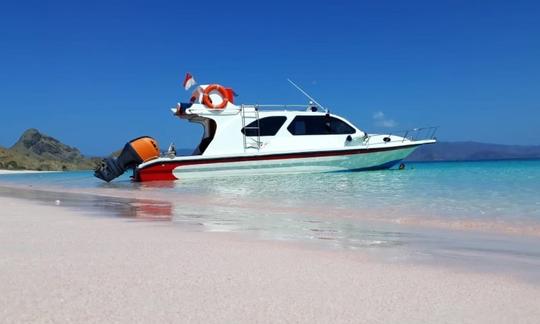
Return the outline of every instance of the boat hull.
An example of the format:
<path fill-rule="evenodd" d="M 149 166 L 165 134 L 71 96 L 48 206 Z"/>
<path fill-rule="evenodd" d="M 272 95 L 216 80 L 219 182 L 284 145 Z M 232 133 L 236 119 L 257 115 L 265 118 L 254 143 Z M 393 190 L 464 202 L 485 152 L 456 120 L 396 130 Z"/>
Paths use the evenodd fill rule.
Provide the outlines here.
<path fill-rule="evenodd" d="M 183 159 L 179 158 L 171 159 L 163 158 L 135 169 L 135 180 L 142 181 L 173 180 L 184 179 L 244 175 L 281 174 L 286 173 L 314 173 L 348 171 L 380 170 L 389 168 L 399 163 L 416 149 L 420 145 L 408 145 L 406 146 L 364 149 L 276 154 L 254 155 L 248 155 L 214 158 L 202 157 L 198 159 Z"/>

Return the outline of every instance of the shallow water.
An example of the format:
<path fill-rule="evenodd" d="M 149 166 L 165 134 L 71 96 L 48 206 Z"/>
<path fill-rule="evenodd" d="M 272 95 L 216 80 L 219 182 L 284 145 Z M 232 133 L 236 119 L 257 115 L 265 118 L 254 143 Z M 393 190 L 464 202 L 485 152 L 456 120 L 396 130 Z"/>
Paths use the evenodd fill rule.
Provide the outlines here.
<path fill-rule="evenodd" d="M 534 274 L 540 266 L 540 161 L 495 161 L 489 162 L 421 163 L 409 164 L 406 170 L 265 176 L 247 178 L 229 177 L 191 181 L 132 183 L 127 175 L 109 184 L 94 178 L 90 172 L 76 172 L 10 175 L 0 175 L 0 195 L 28 198 L 51 204 L 59 199 L 62 206 L 90 210 L 96 213 L 150 220 L 164 220 L 187 230 L 247 233 L 263 239 L 314 242 L 326 248 L 361 250 L 384 256 L 389 261 L 451 262 L 484 269 L 502 268 Z"/>

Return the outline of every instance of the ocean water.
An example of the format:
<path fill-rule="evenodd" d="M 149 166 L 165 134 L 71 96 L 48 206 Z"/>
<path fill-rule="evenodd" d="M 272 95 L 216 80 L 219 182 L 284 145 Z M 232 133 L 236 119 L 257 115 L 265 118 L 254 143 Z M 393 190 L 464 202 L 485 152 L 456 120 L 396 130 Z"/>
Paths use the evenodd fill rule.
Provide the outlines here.
<path fill-rule="evenodd" d="M 150 220 L 166 221 L 184 230 L 243 233 L 260 239 L 296 241 L 333 249 L 360 250 L 383 256 L 389 261 L 454 262 L 476 267 L 521 269 L 531 275 L 540 270 L 540 160 L 523 161 L 455 162 L 441 163 L 409 163 L 405 170 L 241 177 L 228 177 L 172 182 L 132 183 L 127 174 L 111 183 L 105 183 L 93 177 L 91 172 L 76 172 L 0 175 L 0 195 L 29 198 L 52 205 L 58 199 L 66 208 L 79 208 L 93 213 Z"/>

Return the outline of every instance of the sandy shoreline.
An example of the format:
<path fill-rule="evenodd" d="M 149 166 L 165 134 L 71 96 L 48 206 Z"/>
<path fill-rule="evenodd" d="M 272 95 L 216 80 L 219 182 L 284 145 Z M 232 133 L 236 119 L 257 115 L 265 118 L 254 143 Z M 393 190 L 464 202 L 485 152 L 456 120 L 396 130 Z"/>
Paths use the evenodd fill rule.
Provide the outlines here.
<path fill-rule="evenodd" d="M 0 197 L 2 208 L 0 219 L 0 322 L 154 322 L 159 321 L 206 322 L 370 322 L 405 322 L 538 323 L 540 319 L 540 287 L 499 275 L 463 272 L 437 267 L 380 263 L 360 253 L 313 250 L 290 244 L 246 240 L 231 235 L 185 232 L 161 222 L 141 222 L 122 219 L 85 216 L 64 207 L 38 205 L 28 201 Z"/>
<path fill-rule="evenodd" d="M 437 217 L 433 215 L 419 215 L 417 210 L 412 212 L 404 210 L 399 218 L 389 217 L 383 212 L 371 209 L 369 213 L 358 214 L 356 210 L 320 208 L 322 206 L 305 206 L 297 207 L 277 206 L 270 201 L 253 197 L 249 201 L 243 200 L 240 205 L 232 201 L 213 201 L 209 203 L 207 196 L 201 196 L 183 191 L 183 205 L 197 206 L 217 205 L 228 207 L 233 206 L 241 210 L 252 210 L 260 208 L 278 213 L 289 214 L 301 214 L 320 217 L 334 217 L 344 214 L 348 214 L 360 220 L 377 222 L 383 224 L 396 224 L 400 226 L 410 226 L 420 228 L 450 230 L 469 232 L 482 232 L 495 234 L 512 235 L 519 237 L 540 237 L 540 225 L 536 222 L 517 222 L 513 219 L 496 221 L 477 219 L 454 219 L 446 217 Z M 71 194 L 110 198 L 121 198 L 143 200 L 151 200 L 167 202 L 173 206 L 177 198 L 177 193 L 165 193 L 158 189 L 167 188 L 171 184 L 161 183 L 155 184 L 157 190 L 119 190 L 115 187 L 83 188 L 68 188 L 56 185 L 48 185 L 12 183 L 0 181 L 0 189 L 32 191 L 38 192 L 62 194 Z M 59 172 L 61 171 L 19 171 L 25 173 Z M 146 189 L 152 188 L 150 183 Z M 20 172 L 13 170 L 14 174 Z M 1 175 L 4 170 L 0 170 Z"/>
<path fill-rule="evenodd" d="M 0 175 L 19 174 L 41 173 L 62 172 L 60 171 L 47 171 L 29 170 L 6 170 L 0 169 Z"/>

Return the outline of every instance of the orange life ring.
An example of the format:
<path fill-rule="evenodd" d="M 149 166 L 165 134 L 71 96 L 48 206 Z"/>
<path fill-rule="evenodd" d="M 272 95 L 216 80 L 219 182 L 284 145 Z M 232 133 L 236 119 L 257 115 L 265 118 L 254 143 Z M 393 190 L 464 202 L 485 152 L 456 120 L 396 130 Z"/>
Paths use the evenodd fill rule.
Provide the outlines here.
<path fill-rule="evenodd" d="M 229 94 L 226 89 L 222 86 L 217 84 L 211 84 L 205 88 L 203 95 L 203 104 L 204 104 L 208 107 L 214 109 L 221 109 L 225 108 L 225 107 L 229 101 Z M 218 91 L 222 97 L 222 101 L 219 105 L 215 105 L 213 104 L 209 95 L 212 91 Z"/>

